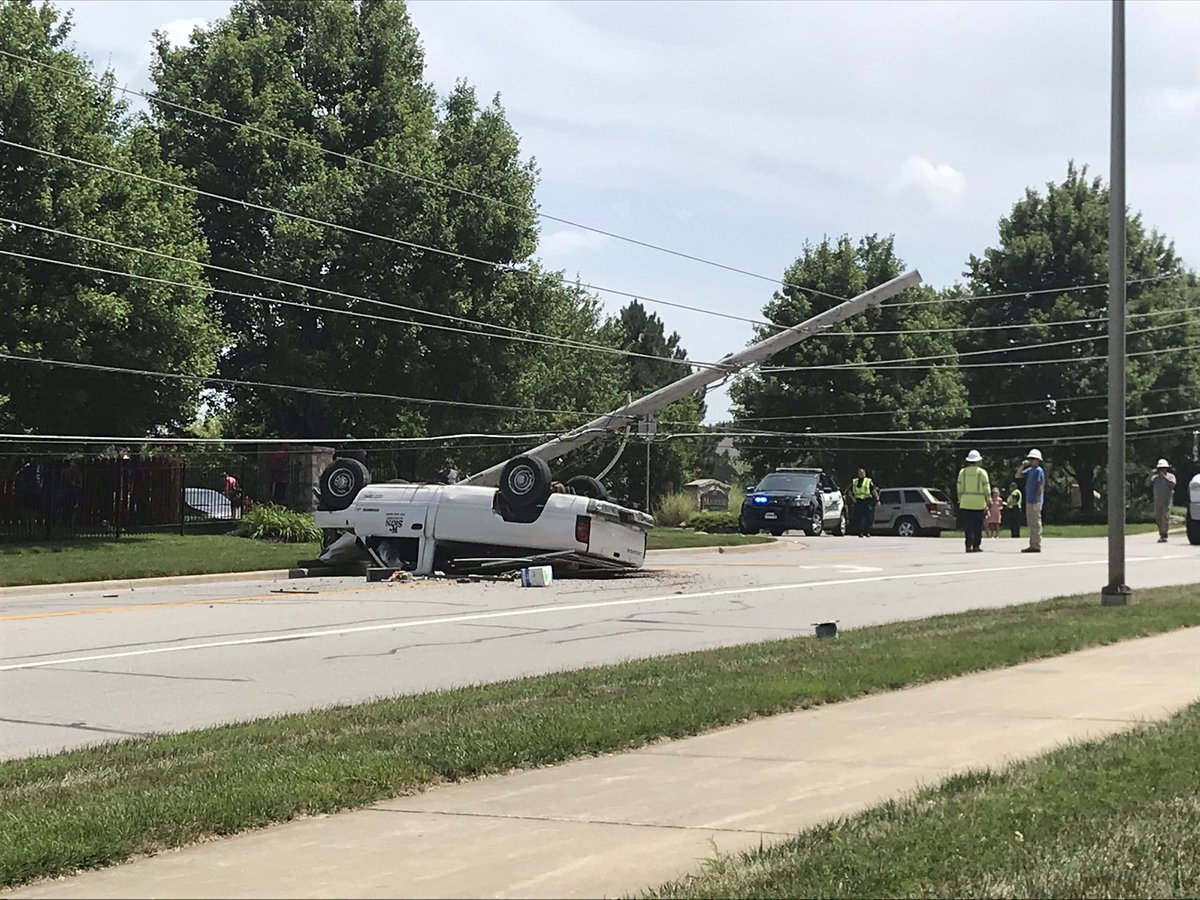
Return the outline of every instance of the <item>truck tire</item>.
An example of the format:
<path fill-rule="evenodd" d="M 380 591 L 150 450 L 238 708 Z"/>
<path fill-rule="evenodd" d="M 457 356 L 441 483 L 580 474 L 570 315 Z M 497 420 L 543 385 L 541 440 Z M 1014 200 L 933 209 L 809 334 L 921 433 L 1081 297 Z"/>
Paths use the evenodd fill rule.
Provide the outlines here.
<path fill-rule="evenodd" d="M 370 476 L 366 466 L 360 461 L 350 458 L 337 458 L 322 473 L 319 480 L 319 490 L 320 508 L 329 511 L 339 511 L 348 508 L 361 490 L 370 483 Z"/>
<path fill-rule="evenodd" d="M 341 449 L 334 452 L 334 459 L 354 459 L 366 466 L 367 462 L 367 452 L 365 449 L 353 448 Z"/>
<path fill-rule="evenodd" d="M 501 474 L 499 489 L 502 498 L 513 508 L 527 508 L 543 504 L 551 493 L 552 477 L 549 465 L 542 459 L 530 456 L 520 456 L 512 459 L 505 466 Z"/>
<path fill-rule="evenodd" d="M 577 495 L 586 497 L 591 499 L 604 500 L 608 499 L 607 491 L 602 483 L 594 477 L 586 475 L 576 475 L 569 479 L 565 485 L 567 489 Z"/>

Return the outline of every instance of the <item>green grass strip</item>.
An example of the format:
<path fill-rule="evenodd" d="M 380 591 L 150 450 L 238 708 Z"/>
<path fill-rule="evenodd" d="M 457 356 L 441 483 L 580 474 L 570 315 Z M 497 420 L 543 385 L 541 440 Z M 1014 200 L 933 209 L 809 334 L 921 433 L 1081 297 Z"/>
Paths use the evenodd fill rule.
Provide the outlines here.
<path fill-rule="evenodd" d="M 312 814 L 336 811 L 419 790 L 439 782 L 560 762 L 575 756 L 633 748 L 661 738 L 679 738 L 753 717 L 793 710 L 1200 624 L 1200 585 L 1139 591 L 1134 606 L 1102 608 L 1097 594 L 846 631 L 834 641 L 797 638 L 650 659 L 521 680 L 399 698 L 113 744 L 0 763 L 0 885 L 116 862 L 131 856 Z"/>
<path fill-rule="evenodd" d="M 778 845 L 743 854 L 712 858 L 700 874 L 666 884 L 646 895 L 658 898 L 1021 898 L 1200 897 L 1200 703 L 1166 722 L 1096 742 L 1072 745 L 997 772 L 982 770 L 956 775 L 938 786 L 804 833 Z"/>
<path fill-rule="evenodd" d="M 119 539 L 70 540 L 24 544 L 0 544 L 0 586 L 33 585 L 191 575 L 291 568 L 301 559 L 312 559 L 320 554 L 319 544 L 263 541 L 229 535 L 197 535 L 160 534 L 127 536 Z M 771 537 L 734 534 L 705 534 L 669 529 L 653 529 L 648 536 L 649 550 L 742 545 L 772 542 Z"/>
<path fill-rule="evenodd" d="M 320 551 L 319 544 L 288 544 L 255 540 L 229 535 L 197 535 L 160 534 L 127 536 L 117 539 L 76 540 L 47 543 L 0 545 L 0 586 L 34 585 L 152 577 L 222 573 L 291 568 L 301 559 L 315 557 Z"/>
<path fill-rule="evenodd" d="M 775 538 L 759 535 L 701 533 L 676 529 L 656 528 L 647 533 L 647 550 L 699 548 L 722 546 L 739 546 L 774 542 Z"/>

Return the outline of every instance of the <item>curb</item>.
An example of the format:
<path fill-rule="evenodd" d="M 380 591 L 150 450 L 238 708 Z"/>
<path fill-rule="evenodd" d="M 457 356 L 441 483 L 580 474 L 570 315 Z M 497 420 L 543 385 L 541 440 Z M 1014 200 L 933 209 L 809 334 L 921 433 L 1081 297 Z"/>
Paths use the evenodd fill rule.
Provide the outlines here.
<path fill-rule="evenodd" d="M 26 595 L 126 588 L 131 589 L 203 583 L 215 583 L 256 580 L 286 580 L 289 576 L 289 569 L 276 569 L 242 572 L 150 577 L 145 578 L 0 587 L 0 598 L 16 595 Z"/>
<path fill-rule="evenodd" d="M 647 558 L 651 554 L 680 553 L 685 552 L 692 553 L 715 552 L 719 549 L 727 553 L 761 551 L 776 546 L 777 540 L 773 539 L 766 542 L 750 544 L 734 545 L 712 545 L 687 548 L 674 548 L 647 550 Z"/>

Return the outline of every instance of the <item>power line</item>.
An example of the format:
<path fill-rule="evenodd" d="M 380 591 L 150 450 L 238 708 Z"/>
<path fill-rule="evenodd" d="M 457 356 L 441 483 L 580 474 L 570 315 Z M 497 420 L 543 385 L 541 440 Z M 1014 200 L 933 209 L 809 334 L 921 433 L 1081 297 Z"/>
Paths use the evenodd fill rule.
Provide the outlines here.
<path fill-rule="evenodd" d="M 0 221 L 21 228 L 26 228 L 181 263 L 303 290 L 409 312 L 433 318 L 475 325 L 524 336 L 544 338 L 555 346 L 563 345 L 612 353 L 617 352 L 632 356 L 689 365 L 689 360 L 619 350 L 601 345 L 482 321 L 334 290 L 170 255 L 161 252 L 7 218 L 0 216 Z M 271 302 L 288 302 L 212 288 L 215 293 L 232 293 L 241 297 L 255 297 Z M 424 323 L 413 323 L 393 319 L 389 320 L 426 327 Z M 336 307 L 311 307 L 337 312 Z M 479 331 L 463 330 L 467 334 L 478 335 Z M 179 286 L 190 287 L 174 282 L 165 282 Z M 128 277 L 140 277 L 130 273 Z"/>
<path fill-rule="evenodd" d="M 889 365 L 878 369 L 885 372 L 901 370 L 923 370 L 928 371 L 994 367 L 1024 367 L 1029 366 L 1089 362 L 1108 359 L 1104 356 L 1074 357 L 1038 360 L 1026 360 L 1007 362 L 968 363 L 949 365 Z M 763 369 L 764 372 L 795 371 L 853 371 L 863 369 L 874 370 L 876 365 L 869 363 L 849 365 L 836 365 L 805 367 L 787 367 Z M 1135 357 L 1185 351 L 1200 350 L 1200 345 L 1171 347 L 1128 353 L 1126 357 Z"/>
<path fill-rule="evenodd" d="M 858 453 L 899 453 L 910 454 L 921 451 L 921 447 L 851 446 L 828 447 L 824 448 L 798 447 L 796 443 L 782 444 L 761 444 L 756 441 L 753 446 L 754 451 L 791 451 L 820 452 L 829 454 Z M 1045 437 L 1037 439 L 1043 447 L 1063 447 L 1107 445 L 1107 435 L 1094 435 L 1078 439 L 1071 437 Z M 1196 425 L 1186 425 L 1181 427 L 1138 431 L 1127 436 L 1127 443 L 1132 443 L 1165 434 L 1187 431 Z M 994 451 L 1000 451 L 1011 448 L 1026 448 L 1031 442 L 999 441 L 978 444 Z M 962 439 L 954 442 L 956 450 L 972 444 L 968 440 Z M 928 452 L 943 452 L 938 449 Z"/>
<path fill-rule="evenodd" d="M 475 263 L 527 276 L 532 273 L 518 264 L 494 261 L 368 231 L 208 191 L 189 185 L 173 182 L 60 153 L 0 138 L 0 144 L 111 173 L 124 176 L 265 212 L 290 218 L 310 224 L 395 244 L 421 252 L 426 252 Z M 574 282 L 560 273 L 545 273 L 568 285 L 582 287 L 598 292 L 775 329 L 781 332 L 789 327 L 758 319 L 749 318 L 603 286 L 588 282 Z M 1063 289 L 1049 288 L 1044 290 L 1014 294 L 1013 296 L 1038 293 L 1062 293 Z M 954 303 L 1005 295 L 983 295 L 979 297 L 953 298 Z M 1177 276 L 1169 275 L 1129 282 L 1154 281 Z M 894 307 L 944 301 L 920 301 L 915 304 L 889 304 Z M 1067 288 L 1066 290 L 1077 290 L 1101 285 Z M 832 299 L 844 299 L 828 293 Z"/>
<path fill-rule="evenodd" d="M 905 363 L 949 359 L 995 354 L 1001 354 L 1086 343 L 1107 338 L 1106 332 L 1080 338 L 971 351 L 966 351 L 918 357 L 885 359 L 871 361 L 843 363 L 818 366 L 768 367 L 760 367 L 760 371 L 768 373 L 817 370 L 861 368 L 865 366 L 872 368 L 889 367 L 894 363 Z M 1191 319 L 1181 322 L 1171 323 L 1128 331 L 1128 335 L 1142 334 L 1192 325 Z"/>
<path fill-rule="evenodd" d="M 980 432 L 1001 432 L 1065 428 L 1106 423 L 1106 417 L 1093 419 L 1046 423 L 1026 423 L 1010 425 L 972 427 L 968 426 L 936 429 L 903 429 L 872 431 L 838 432 L 806 432 L 760 430 L 752 431 L 724 431 L 681 433 L 675 435 L 683 437 L 704 434 L 719 434 L 727 436 L 754 437 L 802 437 L 875 439 L 881 437 L 907 438 L 911 436 L 952 434 L 963 436 Z M 1126 421 L 1134 421 L 1200 413 L 1200 407 L 1186 410 L 1128 416 Z"/>
<path fill-rule="evenodd" d="M 1102 417 L 1082 420 L 990 426 L 965 426 L 933 429 L 897 429 L 847 432 L 775 431 L 762 430 L 752 431 L 721 431 L 695 432 L 694 434 L 706 433 L 747 436 L 781 436 L 859 437 L 958 434 L 973 434 L 981 432 L 998 432 L 1063 428 L 1106 423 L 1109 419 Z M 1188 409 L 1155 413 L 1128 415 L 1126 421 L 1136 421 L 1200 413 L 1200 407 Z"/>
<path fill-rule="evenodd" d="M 480 320 L 438 312 L 335 290 L 171 255 L 162 252 L 0 216 L 0 223 L 132 252 L 279 285 L 404 311 L 444 320 L 477 325 L 505 332 L 545 338 L 557 344 L 610 353 L 616 352 L 613 348 L 588 342 L 554 336 L 486 322 Z M 1040 327 L 1061 326 L 1105 322 L 1105 318 L 1094 318 L 1008 325 L 984 326 L 958 326 L 947 328 L 856 332 L 820 332 L 813 337 L 859 337 L 966 331 L 1012 330 Z M 1200 310 L 1200 306 L 1177 309 L 1155 310 L 1131 314 L 1129 318 L 1179 314 Z M 626 355 L 680 364 L 700 365 L 689 360 L 624 351 Z M 228 293 L 215 288 L 215 292 Z M 236 294 L 243 297 L 252 295 Z"/>
<path fill-rule="evenodd" d="M 886 409 L 799 415 L 748 417 L 734 416 L 734 423 L 747 422 L 802 420 L 833 418 L 850 418 L 870 416 L 893 415 L 927 411 L 929 406 L 900 409 Z M 1037 400 L 996 402 L 970 405 L 969 411 L 973 412 L 980 409 L 1057 404 L 1081 400 L 1106 399 L 1108 394 L 1092 394 L 1061 397 L 1049 397 Z M 1140 392 L 1139 396 L 1147 396 L 1183 390 L 1187 386 L 1174 386 L 1166 388 L 1148 390 Z M 662 424 L 682 424 L 668 421 Z"/>
<path fill-rule="evenodd" d="M 316 305 L 211 287 L 184 283 L 130 272 L 126 272 L 70 261 L 0 249 L 0 255 L 143 281 L 196 291 L 206 294 L 214 293 L 266 304 L 274 304 L 331 314 L 411 326 L 478 337 L 544 346 L 583 350 L 611 355 L 653 359 L 691 366 L 711 368 L 716 364 L 653 355 L 556 338 L 550 336 L 525 336 L 490 333 L 451 326 L 385 316 L 334 307 Z"/>
<path fill-rule="evenodd" d="M 0 433 L 0 440 L 13 443 L 38 442 L 53 444 L 63 443 L 76 444 L 80 443 L 188 445 L 227 444 L 231 445 L 270 444 L 300 444 L 339 445 L 385 443 L 434 443 L 447 440 L 457 441 L 474 439 L 489 440 L 504 438 L 510 440 L 543 440 L 558 433 L 544 431 L 529 433 L 468 433 L 402 437 L 372 438 L 338 438 L 334 437 L 284 438 L 263 437 L 247 438 L 169 436 L 141 436 L 27 435 L 16 433 Z M 456 444 L 456 446 L 479 446 L 475 445 Z"/>
<path fill-rule="evenodd" d="M 1021 291 L 936 299 L 887 304 L 894 308 L 910 306 L 931 305 L 1020 297 L 1029 297 L 1038 295 L 1064 293 L 1110 287 L 1108 282 Z M 1182 273 L 1172 273 L 1126 281 L 1127 286 L 1164 280 L 1179 277 L 1183 277 Z"/>
<path fill-rule="evenodd" d="M 161 97 L 114 84 L 114 88 L 126 94 L 140 97 L 148 101 L 205 117 L 238 128 L 242 128 L 293 144 L 317 150 L 327 155 L 484 201 L 489 203 L 524 212 L 531 212 L 537 217 L 673 256 L 782 286 L 830 298 L 842 302 L 848 299 L 831 293 L 791 283 L 705 258 L 542 212 L 537 209 L 517 204 L 391 166 L 325 148 L 317 142 L 283 134 L 275 131 L 165 99 Z M 77 75 L 82 74 L 0 49 L 2 55 L 64 74 Z M 102 79 L 84 74 L 85 78 L 104 87 Z"/>
<path fill-rule="evenodd" d="M 857 337 L 893 336 L 913 334 L 938 334 L 942 333 L 1003 331 L 1050 327 L 1060 327 L 1101 323 L 1107 323 L 1107 316 L 1100 317 L 1039 322 L 1035 321 L 1011 324 L 980 326 L 969 325 L 934 328 L 870 331 L 822 332 L 818 337 Z M 1158 309 L 1127 315 L 1129 319 L 1179 314 L 1200 311 L 1200 306 Z"/>
<path fill-rule="evenodd" d="M 0 360 L 102 372 L 237 386 L 241 386 L 280 390 L 337 398 L 385 400 L 417 404 L 506 411 L 594 417 L 605 413 L 461 401 L 396 395 L 376 392 L 365 392 L 301 386 L 268 382 L 207 376 L 86 363 L 55 359 L 0 353 Z"/>
<path fill-rule="evenodd" d="M 451 441 L 503 439 L 503 442 L 486 446 L 505 446 L 515 440 L 542 439 L 560 432 L 543 432 L 519 433 L 464 433 L 401 437 L 376 437 L 370 438 L 324 437 L 290 438 L 261 437 L 243 438 L 154 435 L 144 436 L 114 435 L 80 435 L 0 433 L 0 441 L 9 443 L 84 444 L 133 444 L 188 445 L 228 444 L 236 446 L 264 444 L 305 445 L 310 444 L 331 445 L 398 444 L 411 443 L 424 444 Z M 853 433 L 733 432 L 677 432 L 657 435 L 656 442 L 665 442 L 679 439 L 726 438 L 799 437 L 838 440 L 847 438 L 924 444 L 928 441 L 903 438 L 892 438 L 881 432 Z M 1020 441 L 1009 438 L 994 439 L 959 437 L 956 442 L 984 445 L 1003 442 L 1005 446 L 1021 446 L 1038 441 L 1057 443 L 1104 435 L 1039 435 Z M 1148 435 L 1184 431 L 1195 426 L 1191 422 L 1171 427 L 1139 430 L 1135 435 Z M 1199 408 L 1160 414 L 1156 416 L 1193 414 L 1200 412 Z M 1095 424 L 1106 420 L 1089 420 L 1072 423 L 1076 425 Z M 458 443 L 453 446 L 481 446 Z M 922 432 L 901 432 L 897 434 L 917 434 Z M 1157 417 L 1153 415 L 1129 419 Z"/>
<path fill-rule="evenodd" d="M 740 438 L 749 439 L 781 437 L 833 440 L 851 439 L 883 443 L 911 444 L 916 450 L 932 442 L 928 438 L 912 437 L 876 436 L 860 433 L 772 432 L 693 432 L 669 434 L 666 439 L 685 438 L 689 439 L 716 438 L 723 440 L 729 438 Z M 1037 442 L 1052 442 L 1090 438 L 1107 438 L 1107 434 L 1083 435 L 1043 435 L 1029 436 L 1019 442 L 1015 437 L 995 438 L 975 438 L 964 433 L 958 437 L 950 439 L 950 443 L 984 446 L 996 444 L 1006 446 L 1026 445 Z M 1144 435 L 1186 432 L 1200 425 L 1200 420 L 1163 428 L 1139 430 L 1133 434 Z"/>
<path fill-rule="evenodd" d="M 518 264 L 498 262 L 359 229 L 207 191 L 191 186 L 125 170 L 0 138 L 0 144 L 124 176 L 218 200 L 324 227 L 339 230 L 349 234 L 381 240 L 422 252 L 432 253 L 528 276 L 530 272 Z M 605 287 L 590 283 L 575 283 L 562 273 L 547 273 L 569 286 L 585 287 L 594 291 L 749 323 L 771 325 L 759 321 L 717 311 Z"/>
<path fill-rule="evenodd" d="M 168 187 L 233 204 L 279 216 L 283 216 L 325 228 L 332 228 L 348 234 L 353 234 L 388 242 L 422 252 L 426 252 L 513 272 L 518 275 L 530 275 L 530 271 L 515 263 L 501 263 L 496 260 L 475 257 L 438 247 L 433 247 L 388 235 L 380 234 L 300 214 L 233 197 L 229 197 L 190 185 L 186 185 L 123 169 L 65 154 L 0 138 L 0 144 L 73 163 L 110 173 L 144 181 L 163 187 Z M 717 311 L 706 308 L 629 292 L 615 288 L 609 288 L 590 282 L 573 282 L 567 277 L 556 272 L 546 272 L 569 286 L 585 287 L 596 292 L 677 308 L 691 312 L 695 312 L 782 331 L 787 330 L 787 326 Z M 1039 293 L 1063 293 L 1063 289 L 1048 288 L 1035 292 L 1023 292 L 1012 296 Z M 971 298 L 953 298 L 955 302 L 993 298 L 999 294 L 975 296 Z M 1151 277 L 1128 283 L 1139 283 L 1143 281 L 1158 281 L 1177 275 Z M 1067 289 L 1072 290 L 1103 286 L 1083 286 Z M 843 299 L 833 294 L 826 294 L 837 301 Z M 814 293 L 822 293 L 802 286 L 801 290 L 810 290 Z M 899 307 L 905 304 L 892 304 Z"/>

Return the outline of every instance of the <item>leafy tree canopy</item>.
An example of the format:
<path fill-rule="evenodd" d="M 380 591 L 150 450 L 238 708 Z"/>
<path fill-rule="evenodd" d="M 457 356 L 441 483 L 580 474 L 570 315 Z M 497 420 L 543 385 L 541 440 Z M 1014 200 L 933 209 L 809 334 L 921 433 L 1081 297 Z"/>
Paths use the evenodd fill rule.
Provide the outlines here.
<path fill-rule="evenodd" d="M 821 465 L 846 480 L 858 465 L 867 466 L 881 483 L 943 483 L 950 467 L 949 444 L 967 425 L 966 391 L 956 363 L 952 334 L 941 330 L 955 323 L 954 304 L 943 304 L 934 289 L 922 286 L 835 327 L 831 332 L 807 339 L 772 356 L 761 371 L 740 377 L 731 388 L 737 429 L 780 432 L 774 436 L 739 440 L 738 445 L 756 478 L 779 465 Z M 847 236 L 806 245 L 782 280 L 808 289 L 782 287 L 764 309 L 764 315 L 775 327 L 792 327 L 832 306 L 902 274 L 904 263 L 895 255 L 893 238 L 868 235 L 855 244 Z M 948 428 L 945 434 L 906 439 L 898 446 L 870 438 L 821 438 L 821 433 L 906 431 Z M 939 366 L 932 370 L 870 367 L 882 360 L 943 357 L 923 364 Z M 756 341 L 777 330 L 759 327 Z M 775 367 L 797 367 L 797 371 L 769 372 Z M 846 369 L 820 368 L 850 364 Z"/>
<path fill-rule="evenodd" d="M 197 264 L 207 253 L 190 196 L 127 177 L 7 146 L 0 153 L 0 207 L 9 219 L 169 254 L 181 263 L 16 226 L 0 224 L 0 250 L 68 262 L 71 266 L 0 255 L 0 352 L 97 364 L 210 376 L 226 337 L 206 305 L 208 287 Z M 114 96 L 111 74 L 96 83 L 90 65 L 69 46 L 71 22 L 50 6 L 22 2 L 0 3 L 0 49 L 46 64 L 39 66 L 0 56 L 0 132 L 7 140 L 166 180 L 178 180 L 182 174 L 161 160 L 152 130 L 132 120 Z M 199 382 L 149 379 L 0 360 L 0 428 L 44 433 L 141 434 L 188 424 L 198 407 Z M 149 276 L 183 286 L 138 280 L 91 269 Z"/>

